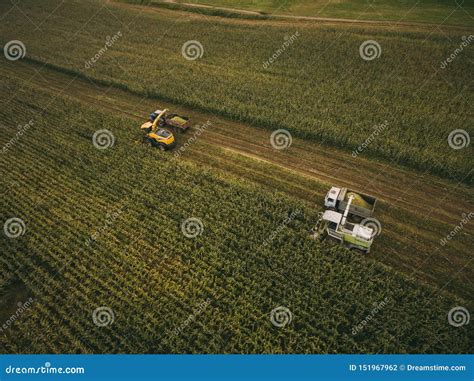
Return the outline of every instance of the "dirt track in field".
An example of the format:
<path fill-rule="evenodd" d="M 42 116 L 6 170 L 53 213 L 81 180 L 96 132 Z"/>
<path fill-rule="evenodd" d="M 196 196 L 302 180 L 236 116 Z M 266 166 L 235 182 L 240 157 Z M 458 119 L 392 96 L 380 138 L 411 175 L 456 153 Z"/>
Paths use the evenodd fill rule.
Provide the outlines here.
<path fill-rule="evenodd" d="M 474 211 L 472 189 L 460 183 L 459 179 L 451 181 L 399 167 L 389 163 L 364 158 L 363 153 L 355 159 L 347 152 L 295 138 L 287 150 L 275 150 L 270 144 L 270 131 L 265 130 L 164 102 L 140 97 L 121 90 L 100 86 L 79 78 L 71 82 L 74 77 L 46 69 L 35 64 L 17 63 L 0 66 L 1 75 L 27 82 L 50 92 L 55 96 L 73 98 L 94 108 L 128 116 L 136 120 L 138 125 L 147 118 L 151 110 L 162 107 L 190 116 L 196 125 L 211 121 L 211 125 L 198 140 L 202 140 L 182 156 L 186 159 L 212 167 L 212 157 L 206 158 L 206 146 L 222 150 L 222 157 L 217 157 L 215 166 L 257 183 L 268 182 L 277 189 L 310 202 L 320 202 L 323 195 L 320 189 L 310 189 L 308 182 L 347 186 L 375 196 L 381 201 L 375 215 L 386 226 L 394 226 L 398 229 L 385 229 L 384 233 L 397 248 L 386 247 L 383 262 L 402 270 L 411 275 L 416 269 L 418 278 L 441 288 L 458 271 L 458 279 L 447 288 L 463 296 L 467 291 L 456 292 L 471 276 L 469 239 L 472 243 L 472 228 L 467 226 L 463 234 L 468 234 L 463 241 L 440 249 L 439 240 L 444 237 L 439 233 L 439 225 L 445 226 L 440 230 L 446 235 L 460 222 L 462 214 Z M 268 173 L 259 173 L 251 168 L 242 168 L 242 162 L 236 158 L 256 160 L 268 166 Z M 184 135 L 179 137 L 181 144 L 193 135 L 193 128 Z M 398 212 L 405 216 L 403 221 L 396 221 Z M 438 226 L 438 231 L 433 231 L 429 226 L 434 223 Z M 279 177 L 287 172 L 290 180 Z"/>
<path fill-rule="evenodd" d="M 329 26 L 351 26 L 370 27 L 388 29 L 402 29 L 405 31 L 423 31 L 436 29 L 445 31 L 454 30 L 461 30 L 468 31 L 470 28 L 463 26 L 438 24 L 419 22 L 386 21 L 374 20 L 352 19 L 322 17 L 312 16 L 302 16 L 275 14 L 269 14 L 270 18 L 245 18 L 246 15 L 255 16 L 264 16 L 264 14 L 255 11 L 213 6 L 200 4 L 182 3 L 177 3 L 173 1 L 163 1 L 163 3 L 172 3 L 195 9 L 195 11 L 190 10 L 170 9 L 152 6 L 110 1 L 114 7 L 131 9 L 137 12 L 145 12 L 170 13 L 176 16 L 177 12 L 188 18 L 193 18 L 212 17 L 231 24 L 260 24 L 263 22 L 269 25 L 283 25 L 296 22 L 300 26 L 303 24 L 312 27 L 320 25 Z M 198 9 L 204 9 L 228 11 L 238 14 L 241 13 L 243 18 L 232 18 L 215 15 L 208 15 L 199 13 Z"/>

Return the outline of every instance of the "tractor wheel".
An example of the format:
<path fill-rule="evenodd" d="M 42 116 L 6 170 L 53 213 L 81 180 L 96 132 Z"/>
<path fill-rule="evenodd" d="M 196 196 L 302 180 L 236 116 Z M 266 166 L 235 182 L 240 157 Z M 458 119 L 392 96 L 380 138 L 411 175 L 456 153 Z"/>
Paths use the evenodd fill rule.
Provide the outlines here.
<path fill-rule="evenodd" d="M 153 139 L 149 139 L 150 142 L 152 147 L 159 148 L 160 150 L 164 150 L 163 145 L 155 140 Z"/>
<path fill-rule="evenodd" d="M 162 144 L 158 144 L 158 148 L 162 151 L 165 151 L 166 149 L 165 145 Z"/>

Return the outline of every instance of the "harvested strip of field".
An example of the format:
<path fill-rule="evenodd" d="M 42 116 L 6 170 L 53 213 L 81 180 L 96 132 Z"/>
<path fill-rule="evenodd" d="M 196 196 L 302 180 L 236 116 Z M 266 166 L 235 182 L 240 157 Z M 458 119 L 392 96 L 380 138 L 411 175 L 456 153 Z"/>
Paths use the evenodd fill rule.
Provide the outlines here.
<path fill-rule="evenodd" d="M 14 8 L 0 27 L 4 39 L 20 39 L 28 48 L 28 57 L 111 83 L 143 95 L 149 95 L 272 130 L 279 128 L 288 129 L 293 135 L 352 151 L 364 145 L 362 156 L 383 158 L 387 163 L 392 161 L 472 184 L 472 145 L 460 150 L 453 150 L 448 144 L 448 136 L 454 129 L 463 129 L 472 136 L 472 93 L 468 84 L 473 80 L 471 67 L 472 49 L 464 48 L 444 70 L 439 66 L 465 42 L 462 37 L 470 37 L 470 30 L 431 27 L 418 31 L 395 31 L 382 28 L 343 25 L 331 26 L 300 22 L 258 22 L 212 18 L 147 8 L 86 2 L 61 5 L 42 28 L 43 39 L 38 41 L 34 28 L 20 28 L 24 15 Z M 22 11 L 38 25 L 57 4 L 50 2 L 25 2 Z M 358 49 L 366 40 L 375 40 L 380 46 L 380 57 L 371 61 L 363 60 Z M 203 47 L 203 56 L 191 62 L 182 56 L 183 43 L 196 39 Z M 111 47 L 104 48 L 107 36 L 115 39 Z M 374 138 L 374 130 L 381 125 L 387 126 Z M 51 52 L 50 45 L 56 46 L 57 50 Z"/>
<path fill-rule="evenodd" d="M 134 142 L 137 127 L 134 119 L 66 98 L 54 97 L 52 91 L 14 79 L 7 79 L 1 83 L 0 116 L 5 126 L 0 137 L 0 144 L 5 145 L 10 139 L 15 126 L 26 118 L 34 120 L 33 127 L 0 156 L 2 192 L 7 196 L 0 214 L 2 221 L 15 214 L 26 222 L 25 234 L 14 239 L 1 238 L 0 270 L 3 290 L 9 289 L 11 282 L 21 282 L 34 300 L 33 306 L 7 330 L 1 333 L 2 352 L 44 353 L 107 352 L 157 353 L 210 352 L 250 353 L 433 352 L 469 352 L 473 337 L 467 327 L 455 328 L 446 323 L 446 314 L 452 307 L 466 302 L 444 292 L 432 295 L 432 289 L 418 285 L 384 266 L 348 251 L 307 239 L 307 229 L 317 214 L 302 201 L 208 169 Z M 104 150 L 96 149 L 91 140 L 98 127 L 113 131 L 115 144 Z M 281 329 L 270 323 L 270 310 L 283 305 L 291 311 L 291 323 Z M 204 226 L 200 235 L 191 240 L 182 234 L 181 222 L 190 217 L 199 218 Z M 93 312 L 103 307 L 111 309 L 109 323 L 102 327 L 94 323 Z M 270 241 L 268 236 L 278 228 L 279 234 Z M 280 225 L 291 215 L 296 215 L 280 229 Z"/>

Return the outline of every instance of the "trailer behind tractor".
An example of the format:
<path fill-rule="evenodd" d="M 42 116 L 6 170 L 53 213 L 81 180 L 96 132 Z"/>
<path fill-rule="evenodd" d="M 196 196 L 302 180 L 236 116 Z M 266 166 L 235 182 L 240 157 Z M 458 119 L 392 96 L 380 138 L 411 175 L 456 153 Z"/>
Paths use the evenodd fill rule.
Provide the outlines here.
<path fill-rule="evenodd" d="M 324 203 L 325 207 L 329 209 L 344 213 L 348 204 L 349 204 L 349 215 L 357 217 L 366 218 L 372 216 L 376 203 L 376 198 L 344 187 L 332 187 L 325 196 Z M 352 203 L 348 202 L 351 196 L 353 196 Z"/>

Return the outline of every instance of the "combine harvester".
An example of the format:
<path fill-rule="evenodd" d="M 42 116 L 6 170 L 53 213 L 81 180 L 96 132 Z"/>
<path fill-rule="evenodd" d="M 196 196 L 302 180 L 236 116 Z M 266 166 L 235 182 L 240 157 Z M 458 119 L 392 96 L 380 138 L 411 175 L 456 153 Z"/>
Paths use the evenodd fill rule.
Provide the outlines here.
<path fill-rule="evenodd" d="M 185 132 L 190 126 L 189 118 L 177 115 L 178 114 L 168 114 L 168 109 L 157 110 L 151 113 L 149 121 L 146 122 L 141 125 L 141 129 L 144 133 L 144 142 L 148 142 L 153 146 L 157 147 L 161 150 L 166 150 L 175 147 L 176 143 L 175 137 L 169 128 L 179 129 L 181 132 Z"/>
<path fill-rule="evenodd" d="M 315 226 L 312 230 L 311 238 L 317 240 L 322 240 L 327 236 L 338 241 L 342 246 L 365 253 L 369 253 L 375 236 L 377 235 L 377 231 L 369 226 L 364 226 L 362 219 L 371 217 L 375 208 L 376 198 L 344 188 L 332 187 L 326 195 L 324 200 L 324 204 L 327 210 L 319 214 L 319 218 Z"/>

